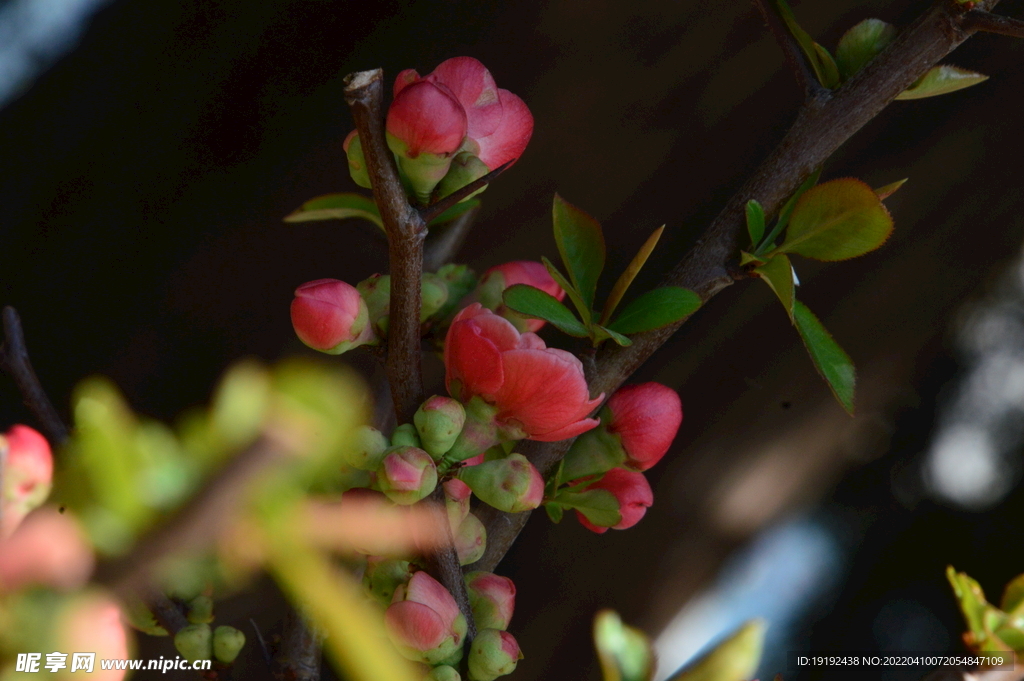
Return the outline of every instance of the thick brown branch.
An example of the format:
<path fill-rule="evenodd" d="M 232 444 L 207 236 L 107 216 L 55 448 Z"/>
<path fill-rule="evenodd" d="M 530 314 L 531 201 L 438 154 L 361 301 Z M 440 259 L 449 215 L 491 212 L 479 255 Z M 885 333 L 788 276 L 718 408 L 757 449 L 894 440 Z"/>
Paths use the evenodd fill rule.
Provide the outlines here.
<path fill-rule="evenodd" d="M 383 72 L 378 70 L 353 73 L 346 77 L 345 97 L 350 107 L 357 128 L 373 190 L 374 199 L 380 211 L 388 241 L 391 284 L 388 336 L 387 375 L 391 386 L 393 402 L 400 422 L 408 422 L 423 398 L 420 338 L 420 291 L 426 224 L 419 212 L 409 204 L 390 150 L 387 146 L 383 124 L 382 83 Z"/>
<path fill-rule="evenodd" d="M 1004 16 L 994 14 L 981 10 L 974 9 L 967 12 L 963 17 L 961 24 L 964 30 L 973 32 L 980 31 L 1020 38 L 1024 38 L 1024 21 Z"/>
<path fill-rule="evenodd" d="M 18 313 L 12 306 L 6 306 L 2 312 L 5 340 L 0 349 L 0 368 L 11 376 L 17 385 L 26 406 L 31 410 L 38 421 L 45 436 L 56 445 L 61 445 L 68 439 L 68 430 L 46 393 L 43 389 L 30 361 Z"/>
<path fill-rule="evenodd" d="M 786 60 L 794 74 L 798 83 L 803 89 L 808 99 L 828 97 L 829 90 L 820 83 L 813 67 L 797 41 L 780 15 L 776 6 L 769 0 L 754 0 L 755 4 L 778 43 Z"/>
<path fill-rule="evenodd" d="M 804 105 L 783 140 L 727 204 L 699 240 L 662 283 L 666 285 L 684 286 L 696 291 L 705 302 L 734 281 L 727 265 L 736 255 L 745 226 L 744 204 L 754 197 L 773 215 L 813 170 L 822 165 L 835 150 L 886 107 L 901 92 L 972 34 L 961 26 L 965 12 L 951 0 L 942 0 L 923 14 L 866 67 L 819 105 Z M 681 323 L 635 336 L 631 347 L 605 346 L 597 358 L 597 371 L 590 384 L 591 392 L 611 394 L 678 330 Z M 488 534 L 488 554 L 471 569 L 493 570 L 510 547 L 530 514 L 511 514 L 489 513 L 485 523 Z M 542 471 L 565 454 L 567 442 L 539 445 L 529 456 Z M 976 5 L 982 12 L 992 9 L 1000 0 L 980 0 Z"/>

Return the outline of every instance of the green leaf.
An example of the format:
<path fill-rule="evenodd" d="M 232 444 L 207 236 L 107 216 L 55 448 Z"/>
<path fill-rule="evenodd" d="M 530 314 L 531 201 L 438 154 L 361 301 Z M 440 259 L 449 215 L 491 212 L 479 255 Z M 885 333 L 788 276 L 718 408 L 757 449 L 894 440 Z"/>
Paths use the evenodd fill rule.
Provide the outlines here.
<path fill-rule="evenodd" d="M 897 34 L 896 28 L 892 25 L 878 19 L 870 18 L 862 21 L 850 28 L 842 37 L 837 45 L 836 60 L 840 74 L 844 80 L 849 79 L 860 70 L 887 46 Z"/>
<path fill-rule="evenodd" d="M 827 49 L 821 45 L 815 42 L 814 47 L 818 62 L 816 67 L 819 71 L 819 79 L 824 86 L 830 89 L 836 88 L 841 83 L 841 79 L 837 64 Z"/>
<path fill-rule="evenodd" d="M 616 282 L 607 300 L 600 318 L 600 324 L 607 323 L 615 309 L 633 281 L 646 262 L 659 240 L 665 228 L 664 224 L 653 233 L 645 242 Z"/>
<path fill-rule="evenodd" d="M 589 326 L 592 320 L 593 311 L 586 305 L 576 288 L 568 281 L 558 268 L 545 257 L 542 256 L 541 260 L 549 273 L 555 281 L 566 293 L 577 309 L 585 325 Z"/>
<path fill-rule="evenodd" d="M 845 178 L 830 181 L 808 190 L 795 205 L 784 241 L 777 251 L 797 254 L 816 259 L 828 261 L 842 260 L 862 255 L 881 246 L 893 230 L 893 221 L 886 208 L 870 186 L 856 179 Z"/>
<path fill-rule="evenodd" d="M 782 19 L 793 37 L 794 37 L 810 63 L 820 83 L 829 88 L 835 87 L 838 83 L 838 71 L 833 60 L 825 49 L 813 41 L 809 34 L 800 27 L 787 3 L 783 0 L 771 0 L 778 14 Z"/>
<path fill-rule="evenodd" d="M 714 648 L 672 675 L 668 681 L 745 681 L 752 678 L 756 671 L 762 654 L 766 625 L 763 620 L 750 620 Z"/>
<path fill-rule="evenodd" d="M 817 370 L 826 381 L 836 398 L 848 413 L 854 414 L 855 368 L 850 358 L 836 342 L 814 314 L 801 301 L 794 301 L 793 315 L 796 327 Z"/>
<path fill-rule="evenodd" d="M 793 311 L 794 299 L 794 280 L 792 268 L 789 258 L 784 254 L 775 255 L 765 264 L 753 270 L 769 286 L 779 299 L 792 323 L 794 320 Z"/>
<path fill-rule="evenodd" d="M 903 186 L 907 182 L 909 178 L 905 178 L 878 188 L 874 189 L 875 194 L 882 200 L 888 198 Z"/>
<path fill-rule="evenodd" d="M 604 266 L 606 252 L 604 239 L 600 224 L 592 217 L 564 200 L 557 193 L 554 198 L 553 211 L 554 235 L 559 252 L 569 274 L 571 280 L 587 307 L 592 309 L 598 280 Z"/>
<path fill-rule="evenodd" d="M 602 610 L 595 616 L 593 635 L 603 675 L 604 681 L 649 681 L 653 674 L 655 665 L 655 659 L 649 639 L 642 631 L 623 624 L 618 614 L 610 610 Z"/>
<path fill-rule="evenodd" d="M 619 509 L 619 503 L 611 492 L 601 489 L 579 491 L 560 491 L 556 497 L 555 502 L 579 511 L 592 523 L 600 527 L 612 527 L 622 521 Z"/>
<path fill-rule="evenodd" d="M 542 319 L 549 322 L 567 334 L 578 337 L 585 337 L 589 335 L 586 327 L 564 305 L 551 295 L 534 287 L 524 284 L 518 284 L 510 287 L 504 291 L 503 298 L 505 305 L 516 312 L 527 317 Z"/>
<path fill-rule="evenodd" d="M 988 79 L 986 75 L 949 65 L 940 65 L 932 68 L 907 89 L 898 95 L 895 99 L 900 100 L 911 100 L 941 95 L 975 85 Z"/>
<path fill-rule="evenodd" d="M 1010 581 L 1005 588 L 1001 602 L 1001 609 L 1006 612 L 1012 615 L 1019 615 L 1024 614 L 1024 573 Z"/>
<path fill-rule="evenodd" d="M 456 204 L 444 211 L 438 216 L 429 222 L 429 226 L 434 226 L 444 224 L 452 221 L 464 214 L 478 207 L 481 203 L 479 199 L 469 199 Z"/>
<path fill-rule="evenodd" d="M 952 566 L 947 566 L 946 573 L 947 578 L 953 590 L 970 631 L 980 636 L 985 636 L 985 613 L 989 606 L 986 600 L 984 593 L 979 584 L 965 573 L 957 573 Z"/>
<path fill-rule="evenodd" d="M 702 302 L 699 296 L 691 290 L 679 287 L 662 287 L 646 292 L 631 302 L 607 328 L 622 334 L 630 335 L 667 326 L 681 320 L 695 312 L 700 306 Z"/>
<path fill-rule="evenodd" d="M 564 514 L 564 510 L 562 506 L 552 502 L 544 503 L 544 508 L 549 518 L 552 522 L 557 524 L 561 522 Z"/>
<path fill-rule="evenodd" d="M 383 225 L 379 211 L 372 199 L 355 193 L 339 193 L 320 196 L 305 202 L 300 208 L 284 218 L 284 222 L 300 222 L 320 220 L 356 218 L 363 218 L 383 229 Z"/>
<path fill-rule="evenodd" d="M 624 347 L 632 345 L 632 341 L 627 337 L 604 326 L 597 325 L 594 329 L 600 337 L 603 335 L 611 339 L 619 345 Z"/>
<path fill-rule="evenodd" d="M 759 244 L 764 235 L 765 229 L 765 215 L 762 205 L 757 201 L 751 198 L 746 205 L 746 223 L 752 246 L 755 247 Z"/>
<path fill-rule="evenodd" d="M 809 175 L 786 202 L 781 209 L 776 224 L 770 233 L 756 249 L 752 255 L 757 256 L 762 255 L 773 246 L 778 236 L 788 224 L 793 210 L 800 197 L 807 191 L 816 185 L 821 173 L 821 168 L 817 168 Z"/>
<path fill-rule="evenodd" d="M 745 266 L 751 264 L 762 265 L 767 261 L 763 258 L 741 250 L 740 265 Z"/>

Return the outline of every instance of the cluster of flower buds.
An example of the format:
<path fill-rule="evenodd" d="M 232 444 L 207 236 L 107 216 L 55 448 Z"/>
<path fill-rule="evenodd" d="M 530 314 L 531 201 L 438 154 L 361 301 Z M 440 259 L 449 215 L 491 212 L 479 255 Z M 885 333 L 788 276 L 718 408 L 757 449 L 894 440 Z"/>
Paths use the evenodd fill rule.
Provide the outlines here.
<path fill-rule="evenodd" d="M 504 164 L 518 158 L 527 146 L 533 130 L 533 117 L 523 101 L 509 91 L 497 87 L 491 74 L 478 60 L 468 57 L 456 57 L 443 62 L 429 75 L 422 77 L 413 69 L 402 71 L 396 79 L 392 103 L 387 113 L 386 132 L 388 146 L 395 155 L 402 178 L 420 203 L 428 203 L 433 196 L 446 196 Z M 359 136 L 354 132 L 346 138 L 345 147 L 352 178 L 358 185 L 369 188 L 370 180 Z"/>

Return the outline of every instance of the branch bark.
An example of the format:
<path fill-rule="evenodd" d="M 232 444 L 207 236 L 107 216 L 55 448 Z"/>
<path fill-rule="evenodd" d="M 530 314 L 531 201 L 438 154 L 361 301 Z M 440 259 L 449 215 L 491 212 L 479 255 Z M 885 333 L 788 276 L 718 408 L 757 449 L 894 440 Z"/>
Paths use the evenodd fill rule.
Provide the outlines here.
<path fill-rule="evenodd" d="M 1024 21 L 1004 16 L 993 14 L 986 11 L 974 9 L 967 12 L 964 17 L 963 24 L 964 30 L 987 32 L 1019 38 L 1024 38 Z"/>
<path fill-rule="evenodd" d="M 661 283 L 667 286 L 682 286 L 694 290 L 705 302 L 734 282 L 729 270 L 745 230 L 745 203 L 756 198 L 770 215 L 775 213 L 806 177 L 861 128 L 881 112 L 894 98 L 978 29 L 971 27 L 970 12 L 951 0 L 940 0 L 904 30 L 886 49 L 843 86 L 805 103 L 782 141 L 726 205 L 697 242 Z M 592 394 L 611 394 L 674 334 L 685 319 L 674 325 L 635 336 L 631 347 L 605 346 L 597 357 L 597 370 L 590 384 Z M 506 514 L 494 511 L 483 517 L 489 538 L 486 556 L 467 569 L 492 571 L 500 562 L 529 518 L 529 513 Z M 530 457 L 542 474 L 546 476 L 572 443 L 565 441 L 546 444 L 531 443 Z M 972 11 L 986 12 L 996 6 L 1000 0 L 980 0 Z"/>

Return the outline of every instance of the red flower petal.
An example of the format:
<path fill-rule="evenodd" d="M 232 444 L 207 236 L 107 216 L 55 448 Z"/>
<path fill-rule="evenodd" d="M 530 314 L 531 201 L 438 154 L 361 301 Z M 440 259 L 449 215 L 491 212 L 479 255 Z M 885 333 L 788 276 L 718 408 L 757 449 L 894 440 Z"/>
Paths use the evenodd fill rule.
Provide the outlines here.
<path fill-rule="evenodd" d="M 471 57 L 456 57 L 441 63 L 426 79 L 441 83 L 449 88 L 466 111 L 468 128 L 467 135 L 474 139 L 494 134 L 503 119 L 503 103 L 494 80 L 487 68 L 479 61 Z"/>
<path fill-rule="evenodd" d="M 532 135 L 533 127 L 533 117 L 523 100 L 507 90 L 499 89 L 499 94 L 502 105 L 502 120 L 493 133 L 484 137 L 471 137 L 479 147 L 477 155 L 486 166 L 492 170 L 511 160 L 519 158 L 525 149 Z"/>

